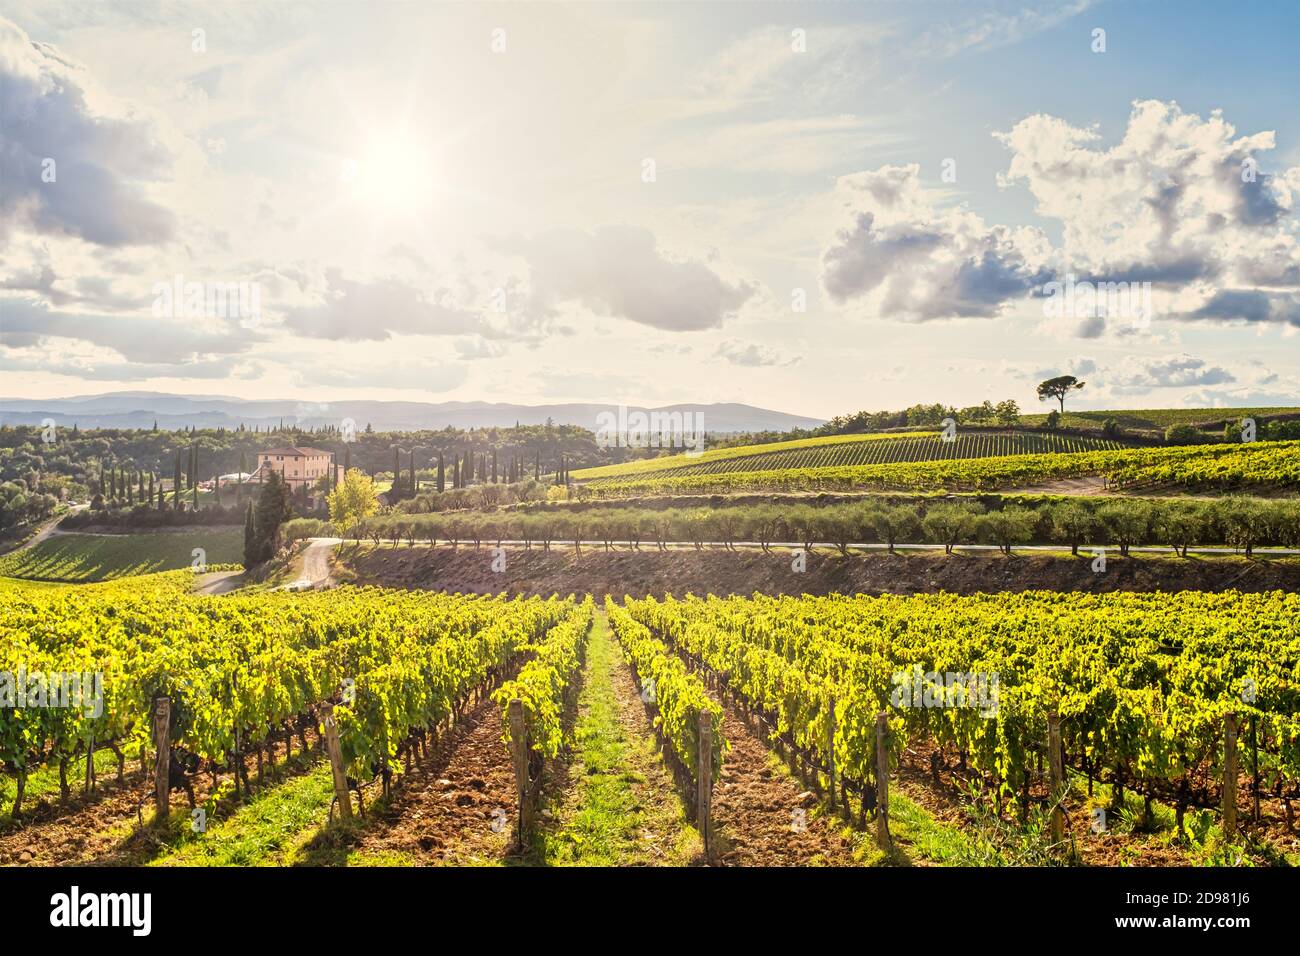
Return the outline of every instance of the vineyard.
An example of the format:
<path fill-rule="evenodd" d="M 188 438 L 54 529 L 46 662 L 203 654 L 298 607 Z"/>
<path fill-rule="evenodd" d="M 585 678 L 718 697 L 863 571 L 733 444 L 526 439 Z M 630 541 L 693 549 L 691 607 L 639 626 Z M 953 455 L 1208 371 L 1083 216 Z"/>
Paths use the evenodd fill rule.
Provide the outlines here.
<path fill-rule="evenodd" d="M 575 471 L 572 477 L 599 487 L 602 482 L 632 477 L 662 476 L 672 478 L 797 469 L 803 470 L 992 457 L 1114 450 L 1126 447 L 1123 442 L 1102 438 L 1016 431 L 960 430 L 951 441 L 943 441 L 938 432 L 836 436 L 707 451 L 697 457 L 682 455 Z"/>
<path fill-rule="evenodd" d="M 1300 784 L 1300 597 L 1287 593 L 1080 594 L 1033 591 L 1014 594 L 647 599 L 604 602 L 609 626 L 631 670 L 659 746 L 709 841 L 711 796 L 727 777 L 735 727 L 723 722 L 728 700 L 760 724 L 765 742 L 803 761 L 862 826 L 907 755 L 926 754 L 929 773 L 968 779 L 1019 820 L 1058 805 L 1065 790 L 1045 779 L 1056 739 L 1061 766 L 1092 786 L 1107 786 L 1117 807 L 1126 791 L 1174 810 L 1181 832 L 1186 815 L 1242 800 L 1276 806 L 1289 823 Z M 128 754 L 145 765 L 157 751 L 159 702 L 166 701 L 167 765 L 179 759 L 249 791 L 246 757 L 274 759 L 277 743 L 305 754 L 324 741 L 337 767 L 334 797 L 351 814 L 350 792 L 366 781 L 381 781 L 385 796 L 477 707 L 498 710 L 500 760 L 514 766 L 520 828 L 535 826 L 544 769 L 568 753 L 586 646 L 596 613 L 592 599 L 478 597 L 349 587 L 319 592 L 194 597 L 188 571 L 65 588 L 0 580 L 0 674 L 103 674 L 98 703 L 53 700 L 64 688 L 21 684 L 28 699 L 0 710 L 0 751 L 14 820 L 22 820 L 26 779 L 56 770 L 66 798 L 68 769 L 94 752 L 112 753 L 121 777 Z M 1243 760 L 1230 756 L 1224 741 L 1240 735 Z"/>
<path fill-rule="evenodd" d="M 980 491 L 1012 488 L 1058 479 L 1099 475 L 1116 488 L 1134 489 L 1167 486 L 1190 490 L 1226 490 L 1245 487 L 1300 488 L 1300 441 L 1252 443 L 1023 454 L 870 464 L 787 467 L 750 470 L 727 459 L 658 471 L 653 460 L 636 463 L 635 470 L 597 469 L 592 477 L 575 472 L 589 493 L 599 497 L 628 497 L 649 494 L 694 493 L 722 493 L 740 491 L 841 491 L 857 489 Z M 940 440 L 936 438 L 905 440 L 920 446 Z M 971 442 L 996 441 L 988 436 L 970 436 Z M 874 448 L 881 440 L 859 443 Z M 689 467 L 712 470 L 688 472 Z M 835 454 L 830 449 L 815 454 Z"/>
<path fill-rule="evenodd" d="M 1176 806 L 1179 829 L 1189 807 L 1223 805 L 1225 734 L 1248 728 L 1252 794 L 1279 798 L 1290 823 L 1293 800 L 1300 798 L 1300 598 L 1293 594 L 1139 594 L 1092 596 L 1039 592 L 968 597 L 795 598 L 626 600 L 626 611 L 610 610 L 618 629 L 674 649 L 720 679 L 743 703 L 768 719 L 771 735 L 824 767 L 838 768 L 846 804 L 852 787 L 870 804 L 878 781 L 876 716 L 886 713 L 892 762 L 919 741 L 931 742 L 933 774 L 953 765 L 980 778 L 999 798 L 1018 802 L 1023 820 L 1034 792 L 1039 795 L 1049 722 L 1059 734 L 1063 764 L 1094 781 Z"/>
<path fill-rule="evenodd" d="M 13 816 L 21 814 L 25 778 L 50 763 L 62 771 L 74 759 L 100 748 L 114 751 L 121 770 L 125 753 L 146 754 L 152 743 L 156 703 L 169 701 L 169 746 L 202 762 L 215 773 L 242 768 L 242 755 L 285 741 L 287 751 L 296 732 L 302 745 L 326 715 L 336 727 L 344 768 L 353 780 L 390 779 L 410 757 L 475 700 L 523 666 L 516 680 L 531 708 L 530 741 L 541 752 L 554 754 L 556 698 L 567 682 L 592 610 L 569 599 L 515 599 L 444 596 L 369 589 L 204 598 L 188 595 L 192 574 L 174 572 L 74 589 L 38 587 L 0 581 L 0 671 L 8 675 L 103 674 L 100 696 L 82 706 L 56 706 L 46 697 L 61 691 L 37 682 L 26 703 L 0 709 L 0 761 L 17 782 Z"/>

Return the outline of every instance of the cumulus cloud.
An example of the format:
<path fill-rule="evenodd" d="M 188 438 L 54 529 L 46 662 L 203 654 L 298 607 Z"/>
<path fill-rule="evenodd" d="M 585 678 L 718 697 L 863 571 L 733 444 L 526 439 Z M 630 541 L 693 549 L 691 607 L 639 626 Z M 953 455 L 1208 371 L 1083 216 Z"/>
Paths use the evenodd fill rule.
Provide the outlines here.
<path fill-rule="evenodd" d="M 1204 360 L 1185 354 L 1160 357 L 1127 357 L 1116 366 L 1109 369 L 1106 378 L 1114 394 L 1143 393 L 1155 388 L 1200 387 L 1234 383 L 1236 379 L 1232 372 L 1220 366 L 1211 365 Z"/>
<path fill-rule="evenodd" d="M 1091 280 L 1152 282 L 1157 288 L 1199 301 L 1198 305 L 1162 310 L 1178 319 L 1297 323 L 1294 290 L 1300 286 L 1300 253 L 1291 216 L 1297 169 L 1274 175 L 1263 170 L 1257 154 L 1275 147 L 1272 131 L 1240 136 L 1217 110 L 1207 118 L 1183 112 L 1175 102 L 1135 101 L 1122 139 L 1110 148 L 1099 148 L 1097 129 L 1075 127 L 1058 118 L 1038 114 L 1021 120 L 1008 132 L 995 135 L 1013 152 L 1008 171 L 1000 180 L 1004 185 L 1023 184 L 1033 193 L 1040 214 L 1060 221 L 1063 230 L 1058 269 Z"/>
<path fill-rule="evenodd" d="M 1250 323 L 1277 323 L 1300 327 L 1300 293 L 1271 291 L 1258 289 L 1220 289 L 1207 296 L 1202 304 L 1191 310 L 1176 314 L 1176 317 L 1188 320 L 1216 319 L 1223 320 L 1239 320 Z"/>
<path fill-rule="evenodd" d="M 349 280 L 338 268 L 326 272 L 326 286 L 322 301 L 289 309 L 284 318 L 284 327 L 304 337 L 348 341 L 385 340 L 396 334 L 417 335 L 446 335 L 487 334 L 491 331 L 481 315 L 451 303 L 428 299 L 421 291 L 396 278 L 383 278 L 370 281 Z"/>
<path fill-rule="evenodd" d="M 1292 213 L 1300 179 L 1300 167 L 1271 174 L 1263 168 L 1257 155 L 1275 147 L 1272 131 L 1242 135 L 1216 110 L 1207 118 L 1183 112 L 1175 102 L 1136 101 L 1121 140 L 1109 148 L 1099 146 L 1100 132 L 1045 115 L 1030 115 L 996 137 L 1012 152 L 1007 172 L 998 179 L 1003 186 L 1026 185 L 1034 197 L 1038 214 L 1061 223 L 1061 244 L 1055 249 L 1040 230 L 987 224 L 964 208 L 939 209 L 937 194 L 920 186 L 918 166 L 887 166 L 842 177 L 835 190 L 850 219 L 822 254 L 822 283 L 833 301 L 842 304 L 862 298 L 878 315 L 907 321 L 994 316 L 1010 301 L 1043 292 L 1046 281 L 1056 280 L 1103 285 L 1145 283 L 1143 295 L 1155 301 L 1138 324 L 1099 307 L 1044 322 L 1044 331 L 1085 339 L 1150 334 L 1150 318 L 1300 326 L 1300 246 Z"/>
<path fill-rule="evenodd" d="M 863 297 L 882 316 L 917 322 L 960 317 L 994 318 L 1007 302 L 1023 297 L 1053 275 L 1046 264 L 1051 245 L 1038 229 L 986 226 L 979 216 L 965 209 L 936 209 L 937 196 L 920 185 L 918 164 L 891 166 L 841 177 L 835 190 L 850 219 L 822 255 L 822 285 L 833 301 L 843 304 Z"/>
<path fill-rule="evenodd" d="M 746 282 L 728 282 L 702 261 L 673 259 L 661 251 L 651 231 L 626 225 L 606 225 L 589 232 L 576 229 L 555 229 L 526 240 L 503 240 L 496 244 L 501 251 L 521 256 L 529 265 L 531 286 L 530 311 L 537 321 L 555 316 L 561 303 L 574 302 L 599 315 L 623 318 L 652 327 L 672 331 L 692 331 L 719 327 L 755 293 L 755 286 Z"/>
<path fill-rule="evenodd" d="M 719 357 L 734 365 L 744 367 L 765 367 L 774 366 L 787 367 L 797 364 L 801 357 L 787 355 L 779 350 L 753 343 L 745 343 L 734 340 L 729 340 L 720 344 L 714 353 L 715 357 Z"/>
<path fill-rule="evenodd" d="M 75 236 L 93 243 L 109 246 L 162 243 L 175 231 L 172 213 L 147 199 L 139 183 L 164 178 L 171 160 L 148 123 L 132 115 L 112 116 L 91 105 L 93 80 L 84 69 L 47 44 L 32 42 L 23 30 L 7 19 L 0 18 L 0 238 L 18 223 L 40 233 Z M 54 181 L 45 181 L 51 168 Z"/>

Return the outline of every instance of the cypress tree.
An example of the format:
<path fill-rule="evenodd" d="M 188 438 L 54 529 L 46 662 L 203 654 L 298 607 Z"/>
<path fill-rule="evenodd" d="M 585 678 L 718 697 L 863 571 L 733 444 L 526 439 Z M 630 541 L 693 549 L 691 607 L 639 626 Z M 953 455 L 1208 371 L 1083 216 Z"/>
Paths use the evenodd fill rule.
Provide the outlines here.
<path fill-rule="evenodd" d="M 239 475 L 236 487 L 236 503 L 239 504 L 242 500 L 242 486 L 244 479 L 244 475 L 246 471 L 246 461 L 245 454 L 241 449 L 239 460 Z"/>
<path fill-rule="evenodd" d="M 247 568 L 259 562 L 259 544 L 256 530 L 255 515 L 252 501 L 247 505 L 244 529 L 244 566 Z"/>
<path fill-rule="evenodd" d="M 417 485 L 415 463 L 415 456 L 413 448 L 410 453 L 410 497 L 415 498 L 417 491 Z"/>
<path fill-rule="evenodd" d="M 540 480 L 540 451 L 537 451 L 536 454 L 534 468 L 534 474 L 533 476 L 534 480 Z"/>
<path fill-rule="evenodd" d="M 499 481 L 498 477 L 497 454 L 495 447 L 492 451 L 491 480 L 495 485 Z"/>
<path fill-rule="evenodd" d="M 445 489 L 445 484 L 444 463 L 443 454 L 439 451 L 436 479 L 436 490 L 441 494 Z"/>
<path fill-rule="evenodd" d="M 173 507 L 175 511 L 180 511 L 180 496 L 182 488 L 181 459 L 181 453 L 178 448 L 174 471 L 173 490 Z"/>

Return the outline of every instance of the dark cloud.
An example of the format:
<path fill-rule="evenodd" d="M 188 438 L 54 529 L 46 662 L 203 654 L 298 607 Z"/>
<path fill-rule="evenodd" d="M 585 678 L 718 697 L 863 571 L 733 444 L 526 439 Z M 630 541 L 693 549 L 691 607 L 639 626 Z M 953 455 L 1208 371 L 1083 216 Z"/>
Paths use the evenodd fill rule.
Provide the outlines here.
<path fill-rule="evenodd" d="M 41 233 L 77 236 L 89 242 L 107 246 L 162 243 L 174 234 L 173 214 L 145 198 L 138 183 L 165 176 L 171 159 L 146 122 L 93 114 L 86 100 L 87 74 L 46 44 L 33 43 L 13 22 L 0 18 L 0 237 L 18 223 Z M 46 159 L 54 161 L 54 182 L 43 181 Z"/>
<path fill-rule="evenodd" d="M 1193 311 L 1176 315 L 1181 320 L 1237 320 L 1253 323 L 1281 323 L 1300 327 L 1300 294 L 1251 289 L 1224 289 L 1216 292 L 1204 305 Z"/>

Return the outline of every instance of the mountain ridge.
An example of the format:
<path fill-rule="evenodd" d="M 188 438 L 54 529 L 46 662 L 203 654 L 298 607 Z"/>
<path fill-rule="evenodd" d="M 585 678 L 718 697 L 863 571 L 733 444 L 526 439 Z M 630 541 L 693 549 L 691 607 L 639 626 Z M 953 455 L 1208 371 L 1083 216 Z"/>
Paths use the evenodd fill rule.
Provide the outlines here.
<path fill-rule="evenodd" d="M 314 427 L 338 424 L 350 417 L 360 429 L 370 425 L 375 431 L 412 431 L 421 429 L 507 427 L 518 424 L 569 424 L 595 430 L 600 413 L 618 412 L 620 405 L 583 402 L 532 405 L 487 401 L 423 402 L 367 400 L 326 402 L 306 402 L 289 399 L 243 399 L 231 396 L 129 391 L 46 399 L 0 398 L 0 425 L 35 425 L 50 417 L 59 425 L 86 428 L 151 428 L 155 422 L 162 429 L 271 426 L 280 424 Z M 657 406 L 625 405 L 631 411 L 698 414 L 704 430 L 712 432 L 744 432 L 816 427 L 825 420 L 737 403 L 682 403 Z"/>

